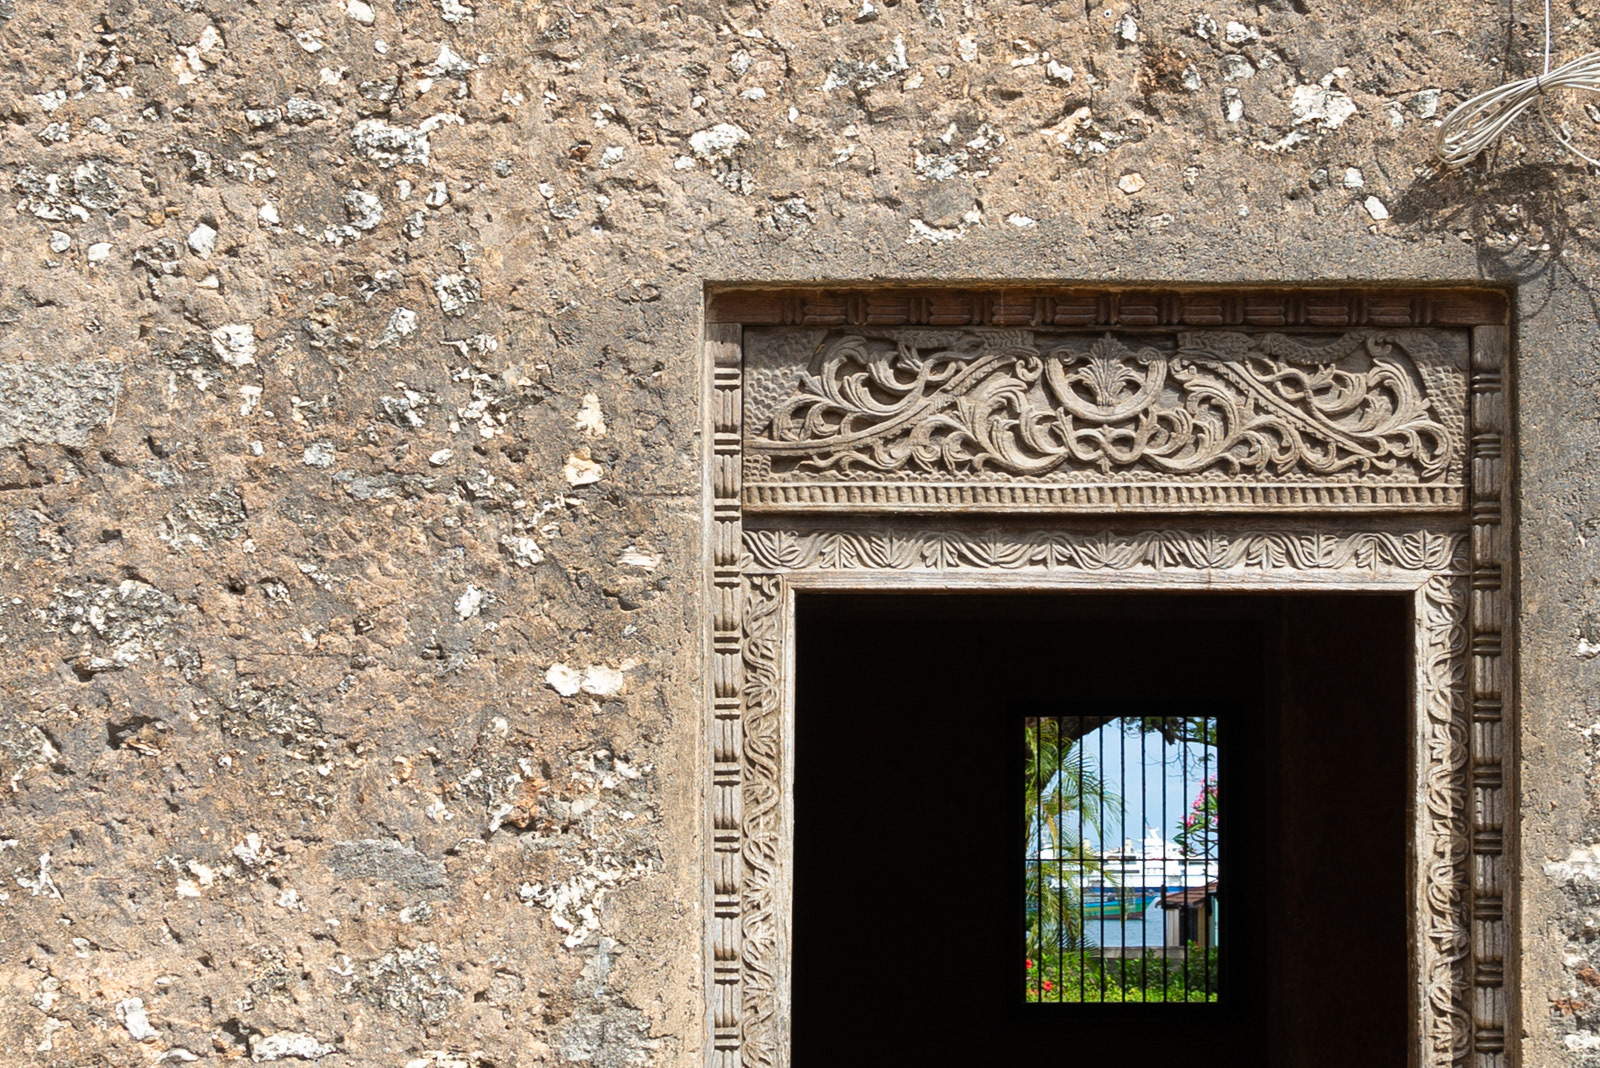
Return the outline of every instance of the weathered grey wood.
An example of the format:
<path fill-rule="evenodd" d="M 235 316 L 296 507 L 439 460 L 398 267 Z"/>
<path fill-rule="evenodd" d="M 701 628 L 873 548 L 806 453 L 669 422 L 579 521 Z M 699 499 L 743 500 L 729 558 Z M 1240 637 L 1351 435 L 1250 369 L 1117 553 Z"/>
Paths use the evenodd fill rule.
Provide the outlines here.
<path fill-rule="evenodd" d="M 1468 332 L 1359 329 L 1338 334 L 1180 330 L 1166 333 L 1095 333 L 1010 329 L 847 329 L 753 331 L 746 344 L 743 505 L 749 513 L 910 512 L 1092 513 L 1121 512 L 1460 512 L 1467 496 Z"/>
<path fill-rule="evenodd" d="M 741 718 L 740 521 L 738 500 L 742 328 L 736 324 L 710 324 L 706 327 L 703 437 L 705 508 L 705 598 L 707 622 L 706 729 L 707 806 L 705 949 L 707 971 L 706 1046 L 712 1068 L 737 1068 L 739 1057 L 741 938 L 739 905 L 741 830 Z"/>
<path fill-rule="evenodd" d="M 1413 1045 L 1407 1060 L 1418 1068 L 1508 1066 L 1511 1001 L 1506 983 L 1508 823 L 1509 622 L 1505 368 L 1506 328 L 1478 326 L 1463 358 L 1453 360 L 1421 330 L 1398 343 L 1393 332 L 1348 334 L 1334 346 L 1366 354 L 1343 364 L 1345 398 L 1360 397 L 1377 350 L 1407 382 L 1389 395 L 1434 447 L 1419 454 L 1405 438 L 1369 440 L 1344 481 L 1318 483 L 1313 470 L 1289 496 L 1220 493 L 1210 463 L 1155 465 L 1157 497 L 1091 499 L 1002 510 L 1070 512 L 1040 527 L 973 527 L 972 515 L 1007 503 L 985 497 L 983 466 L 946 462 L 938 474 L 946 489 L 892 509 L 868 493 L 798 493 L 787 510 L 750 491 L 752 477 L 771 480 L 773 455 L 804 461 L 809 447 L 824 470 L 864 425 L 886 426 L 879 413 L 843 429 L 777 430 L 772 416 L 796 395 L 763 364 L 759 385 L 746 383 L 740 335 L 712 326 L 708 344 L 712 446 L 708 451 L 709 572 L 712 624 L 710 917 L 708 921 L 710 1065 L 789 1065 L 789 933 L 792 878 L 793 592 L 798 589 L 1122 590 L 1145 589 L 1411 591 L 1415 617 L 1413 929 Z M 1284 357 L 1286 367 L 1328 368 L 1300 341 L 1264 342 L 1216 333 L 1182 342 L 1190 352 L 1243 345 L 1253 359 Z M 1232 521 L 1195 515 L 1178 526 L 1104 528 L 1115 512 L 1233 512 Z M 1386 475 L 1410 465 L 1412 491 L 1387 495 L 1359 482 L 1370 460 Z M 1107 373 L 1128 376 L 1156 360 L 1108 351 Z M 1316 429 L 1318 416 L 1274 407 L 1283 423 Z M 1284 452 L 1287 467 L 1326 460 Z M 1006 344 L 1027 349 L 1033 339 L 1015 333 Z M 777 514 L 744 522 L 750 507 Z M 1254 419 L 1252 401 L 1233 415 Z M 891 425 L 878 442 L 901 440 Z"/>
<path fill-rule="evenodd" d="M 1475 1063 L 1481 1068 L 1503 1068 L 1514 1031 L 1508 1009 L 1508 919 L 1515 902 L 1508 864 L 1514 859 L 1504 844 L 1513 840 L 1510 772 L 1514 766 L 1508 755 L 1507 707 L 1512 696 L 1511 592 L 1507 589 L 1511 566 L 1510 526 L 1505 519 L 1512 506 L 1509 447 L 1511 440 L 1506 385 L 1509 333 L 1505 326 L 1483 326 L 1473 330 L 1471 395 L 1472 483 L 1471 543 L 1472 547 L 1472 854 L 1471 919 L 1472 923 Z"/>

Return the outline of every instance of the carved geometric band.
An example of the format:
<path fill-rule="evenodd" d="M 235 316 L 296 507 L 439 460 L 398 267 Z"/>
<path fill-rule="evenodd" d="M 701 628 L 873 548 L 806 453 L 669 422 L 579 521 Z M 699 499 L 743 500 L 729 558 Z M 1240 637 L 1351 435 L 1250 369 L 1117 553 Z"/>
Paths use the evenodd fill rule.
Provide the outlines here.
<path fill-rule="evenodd" d="M 1300 289 L 1290 291 L 1222 292 L 1154 290 L 1117 292 L 1015 287 L 1001 289 L 883 289 L 755 291 L 720 293 L 711 297 L 707 322 L 755 325 L 1122 326 L 1340 326 L 1377 325 L 1395 327 L 1500 325 L 1507 321 L 1508 303 L 1504 293 L 1493 291 L 1414 292 Z"/>
<path fill-rule="evenodd" d="M 1088 512 L 1129 509 L 1187 512 L 1247 509 L 1261 511 L 1339 510 L 1457 512 L 1464 508 L 1465 491 L 1462 485 L 1199 482 L 1078 483 L 1072 484 L 1014 481 L 996 484 L 972 479 L 940 483 L 916 482 L 747 482 L 743 490 L 743 505 L 751 513 L 834 511 L 921 511 L 933 508 L 954 508 L 973 511 Z"/>

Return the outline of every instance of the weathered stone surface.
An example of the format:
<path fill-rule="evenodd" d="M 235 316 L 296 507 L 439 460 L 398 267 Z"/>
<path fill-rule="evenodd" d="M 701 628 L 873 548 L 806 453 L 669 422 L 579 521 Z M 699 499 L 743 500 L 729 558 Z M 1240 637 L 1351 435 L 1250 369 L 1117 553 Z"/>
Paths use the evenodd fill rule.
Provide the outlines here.
<path fill-rule="evenodd" d="M 55 366 L 31 361 L 0 366 L 0 448 L 19 444 L 85 446 L 93 432 L 103 428 L 111 421 L 120 389 L 120 368 L 105 361 Z"/>
<path fill-rule="evenodd" d="M 1583 857 L 1599 843 L 1600 651 L 1600 375 L 1593 179 L 1528 119 L 1484 163 L 1446 175 L 1429 164 L 1436 117 L 1504 74 L 1530 74 L 1542 27 L 1457 0 L 1394 13 L 1344 1 L 1209 7 L 931 1 L 837 5 L 208 3 L 82 5 L 0 0 L 0 192 L 0 650 L 0 774 L 8 784 L 1 821 L 0 1062 L 36 1066 L 267 1059 L 341 1066 L 703 1063 L 700 314 L 707 282 L 978 279 L 1196 282 L 1488 281 L 1515 288 L 1521 515 L 1520 965 L 1525 1065 L 1600 1065 L 1600 893 Z M 1556 39 L 1566 57 L 1590 44 L 1576 29 Z"/>
<path fill-rule="evenodd" d="M 340 842 L 330 847 L 326 861 L 329 871 L 334 875 L 350 880 L 376 880 L 391 883 L 398 889 L 409 892 L 443 889 L 447 884 L 443 863 L 430 861 L 417 852 L 394 840 L 367 840 Z"/>

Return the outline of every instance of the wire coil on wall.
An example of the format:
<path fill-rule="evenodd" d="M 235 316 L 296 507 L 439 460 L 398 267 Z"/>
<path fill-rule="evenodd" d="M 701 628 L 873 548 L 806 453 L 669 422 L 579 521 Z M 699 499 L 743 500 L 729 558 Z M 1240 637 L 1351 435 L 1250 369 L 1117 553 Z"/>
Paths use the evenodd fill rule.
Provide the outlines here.
<path fill-rule="evenodd" d="M 1551 17 L 1549 0 L 1545 0 L 1544 73 L 1501 85 L 1472 97 L 1452 110 L 1438 129 L 1435 144 L 1436 155 L 1448 166 L 1459 167 L 1473 160 L 1502 135 L 1515 119 L 1532 105 L 1537 105 L 1541 120 L 1564 149 L 1592 165 L 1600 166 L 1600 161 L 1581 150 L 1552 123 L 1544 106 L 1551 90 L 1574 89 L 1600 93 L 1600 52 L 1593 52 L 1551 70 Z"/>

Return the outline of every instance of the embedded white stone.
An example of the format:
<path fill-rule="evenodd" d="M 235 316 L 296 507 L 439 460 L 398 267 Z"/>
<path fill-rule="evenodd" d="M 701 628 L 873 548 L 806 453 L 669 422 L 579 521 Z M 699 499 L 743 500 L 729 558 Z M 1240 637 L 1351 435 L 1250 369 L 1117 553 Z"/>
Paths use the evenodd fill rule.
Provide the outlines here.
<path fill-rule="evenodd" d="M 302 461 L 304 465 L 313 467 L 324 468 L 331 466 L 334 462 L 336 453 L 331 443 L 324 441 L 314 443 L 303 450 Z"/>
<path fill-rule="evenodd" d="M 652 573 L 661 563 L 661 555 L 639 549 L 633 546 L 627 546 L 617 560 L 618 565 L 637 567 Z"/>
<path fill-rule="evenodd" d="M 583 397 L 582 406 L 574 421 L 574 428 L 581 431 L 589 438 L 603 438 L 607 432 L 607 426 L 597 396 L 593 393 L 586 393 Z"/>
<path fill-rule="evenodd" d="M 149 1022 L 145 1007 L 141 998 L 135 997 L 118 1002 L 116 1006 L 116 1014 L 134 1040 L 141 1041 L 157 1037 L 158 1033 Z"/>
<path fill-rule="evenodd" d="M 502 535 L 499 543 L 511 557 L 516 566 L 527 568 L 543 562 L 544 556 L 533 538 L 517 535 Z"/>
<path fill-rule="evenodd" d="M 558 663 L 550 667 L 545 676 L 546 683 L 558 693 L 563 696 L 574 696 L 579 692 L 582 678 L 579 672 L 564 664 Z"/>
<path fill-rule="evenodd" d="M 599 482 L 603 476 L 603 469 L 588 457 L 576 454 L 568 457 L 563 469 L 563 475 L 570 485 L 576 487 Z"/>
<path fill-rule="evenodd" d="M 690 135 L 690 146 L 694 157 L 707 161 L 726 158 L 741 144 L 749 140 L 749 134 L 739 126 L 727 123 L 722 123 Z"/>
<path fill-rule="evenodd" d="M 479 614 L 481 607 L 487 598 L 484 591 L 473 585 L 469 584 L 454 606 L 455 614 L 459 620 L 464 621 Z"/>
<path fill-rule="evenodd" d="M 625 679 L 621 671 L 604 665 L 591 665 L 584 669 L 580 677 L 580 690 L 594 696 L 606 697 L 617 696 L 624 690 Z"/>
<path fill-rule="evenodd" d="M 310 1035 L 293 1032 L 278 1032 L 251 1041 L 250 1048 L 252 1061 L 260 1063 L 277 1061 L 292 1057 L 301 1060 L 316 1060 L 336 1052 L 337 1047 L 319 1041 Z"/>
<path fill-rule="evenodd" d="M 211 331 L 210 336 L 214 353 L 226 364 L 236 369 L 254 363 L 257 349 L 253 324 L 226 324 Z"/>
<path fill-rule="evenodd" d="M 383 333 L 374 346 L 389 344 L 412 335 L 417 332 L 417 314 L 411 309 L 402 307 L 396 309 L 388 320 Z"/>
<path fill-rule="evenodd" d="M 210 257 L 215 249 L 218 232 L 212 227 L 202 222 L 195 227 L 188 236 L 186 243 L 193 253 L 201 259 L 206 259 Z"/>
<path fill-rule="evenodd" d="M 343 198 L 345 210 L 352 226 L 358 230 L 369 231 L 378 226 L 383 217 L 383 209 L 380 198 L 375 194 L 359 189 L 351 189 L 346 191 Z"/>
<path fill-rule="evenodd" d="M 1244 108 L 1242 98 L 1237 89 L 1229 87 L 1223 90 L 1223 110 L 1225 121 L 1232 123 L 1238 122 L 1243 118 Z"/>
<path fill-rule="evenodd" d="M 1348 94 L 1330 88 L 1332 74 L 1320 84 L 1295 86 L 1290 105 L 1293 125 L 1312 123 L 1323 129 L 1335 129 L 1358 112 L 1359 108 Z"/>
<path fill-rule="evenodd" d="M 1224 31 L 1224 39 L 1229 44 L 1238 45 L 1255 40 L 1259 40 L 1259 31 L 1236 21 L 1228 21 Z"/>

